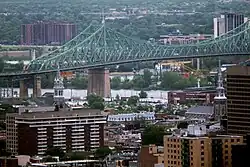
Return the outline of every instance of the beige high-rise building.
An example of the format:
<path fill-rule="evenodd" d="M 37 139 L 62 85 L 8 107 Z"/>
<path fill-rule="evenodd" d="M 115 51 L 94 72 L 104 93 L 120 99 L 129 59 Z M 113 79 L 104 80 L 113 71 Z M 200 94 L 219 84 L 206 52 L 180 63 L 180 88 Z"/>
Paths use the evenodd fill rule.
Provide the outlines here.
<path fill-rule="evenodd" d="M 183 167 L 187 166 L 192 167 L 232 167 L 232 161 L 231 157 L 232 157 L 231 151 L 232 149 L 232 145 L 237 144 L 243 143 L 243 136 L 218 135 L 208 135 L 200 134 L 202 135 L 172 136 L 164 136 L 164 167 Z"/>
<path fill-rule="evenodd" d="M 217 37 L 228 32 L 244 23 L 248 20 L 248 18 L 241 14 L 229 13 L 225 13 L 227 14 L 223 14 L 219 17 L 213 19 L 214 23 L 214 37 Z"/>

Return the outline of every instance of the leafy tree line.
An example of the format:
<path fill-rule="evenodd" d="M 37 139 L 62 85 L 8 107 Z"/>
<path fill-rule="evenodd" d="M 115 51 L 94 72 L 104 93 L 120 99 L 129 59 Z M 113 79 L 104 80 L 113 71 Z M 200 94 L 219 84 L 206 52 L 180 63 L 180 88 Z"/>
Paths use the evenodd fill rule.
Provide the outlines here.
<path fill-rule="evenodd" d="M 120 77 L 115 77 L 111 79 L 111 88 L 114 89 L 135 89 L 139 90 L 143 89 L 147 90 L 154 89 L 161 89 L 165 90 L 178 89 L 183 89 L 188 87 L 192 87 L 197 85 L 197 80 L 192 74 L 189 78 L 185 78 L 181 75 L 175 72 L 163 72 L 162 75 L 161 79 L 157 76 L 153 76 L 153 75 L 150 71 L 146 70 L 145 70 L 143 75 L 137 75 L 131 80 L 126 79 L 122 81 Z M 201 85 L 205 85 L 207 84 L 207 80 L 205 79 L 201 79 Z"/>
<path fill-rule="evenodd" d="M 144 15 L 144 17 L 130 16 L 130 19 L 126 20 L 117 20 L 108 22 L 109 25 L 118 31 L 120 31 L 127 35 L 147 40 L 152 37 L 157 38 L 163 34 L 175 32 L 178 28 L 183 34 L 198 33 L 212 33 L 212 19 L 217 11 L 218 13 L 228 11 L 237 12 L 241 12 L 245 14 L 249 14 L 249 10 L 250 4 L 243 2 L 236 2 L 234 1 L 225 3 L 211 0 L 207 1 L 202 0 L 198 1 L 194 0 L 190 1 L 176 1 L 172 0 L 168 1 L 161 0 L 153 1 L 144 1 L 140 0 L 134 1 L 131 0 L 127 1 L 117 1 L 113 0 L 105 1 L 90 1 L 82 0 L 66 1 L 62 0 L 44 1 L 41 3 L 40 1 L 20 0 L 22 1 L 7 3 L 1 3 L 0 13 L 3 13 L 0 18 L 0 35 L 1 37 L 0 42 L 3 43 L 16 44 L 20 42 L 20 28 L 21 24 L 26 24 L 33 23 L 37 21 L 65 21 L 74 23 L 78 25 L 78 31 L 80 32 L 92 22 L 100 22 L 100 15 L 94 15 L 89 13 L 101 12 L 103 8 L 108 13 L 110 8 L 116 8 L 117 10 L 129 13 L 129 7 L 147 8 L 150 11 L 148 15 Z M 162 15 L 159 13 L 165 13 L 169 11 L 175 11 L 181 10 L 188 12 L 193 12 L 193 14 L 180 15 L 176 14 L 170 15 Z M 177 25 L 173 26 L 161 27 L 162 22 L 168 25 Z M 126 11 L 122 9 L 127 8 Z"/>

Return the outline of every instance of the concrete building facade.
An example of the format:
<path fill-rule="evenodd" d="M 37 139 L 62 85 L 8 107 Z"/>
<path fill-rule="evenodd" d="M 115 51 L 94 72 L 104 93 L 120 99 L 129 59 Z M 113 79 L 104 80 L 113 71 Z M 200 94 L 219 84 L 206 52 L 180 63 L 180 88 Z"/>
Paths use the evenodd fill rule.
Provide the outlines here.
<path fill-rule="evenodd" d="M 231 153 L 232 145 L 235 144 L 243 143 L 243 137 L 241 136 L 213 135 L 215 136 L 197 136 L 192 135 L 188 136 L 164 136 L 164 167 L 181 167 L 185 166 L 200 167 L 232 167 Z"/>
<path fill-rule="evenodd" d="M 227 97 L 227 103 L 228 125 L 228 133 L 230 134 L 234 134 L 247 135 L 250 131 L 250 116 L 249 112 L 250 94 L 249 83 L 250 85 L 250 67 L 248 66 L 232 66 L 227 69 L 227 83 L 226 87 Z"/>
<path fill-rule="evenodd" d="M 244 23 L 248 20 L 248 18 L 241 14 L 229 13 L 225 13 L 227 14 L 222 14 L 220 17 L 214 18 L 214 37 L 217 37 L 228 32 Z"/>
<path fill-rule="evenodd" d="M 28 112 L 24 113 L 16 114 L 18 113 L 7 114 L 6 118 L 7 140 L 7 150 L 10 150 L 12 154 L 31 155 L 43 155 L 47 148 L 54 146 L 62 148 L 65 152 L 73 152 L 88 151 L 93 150 L 99 147 L 104 145 L 104 126 L 106 123 L 106 116 L 102 115 L 99 110 L 87 109 L 81 110 L 66 111 Z"/>

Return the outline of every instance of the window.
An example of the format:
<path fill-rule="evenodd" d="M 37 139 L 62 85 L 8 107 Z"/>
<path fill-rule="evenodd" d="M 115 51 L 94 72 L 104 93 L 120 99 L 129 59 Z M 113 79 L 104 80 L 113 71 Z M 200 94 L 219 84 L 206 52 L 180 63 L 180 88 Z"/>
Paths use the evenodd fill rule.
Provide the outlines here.
<path fill-rule="evenodd" d="M 201 161 L 204 161 L 204 157 L 201 157 Z"/>
<path fill-rule="evenodd" d="M 228 150 L 225 150 L 225 154 L 228 154 Z"/>
<path fill-rule="evenodd" d="M 204 165 L 204 163 L 201 163 L 201 166 L 203 167 Z"/>
<path fill-rule="evenodd" d="M 228 148 L 228 145 L 225 145 L 225 148 Z"/>
<path fill-rule="evenodd" d="M 231 139 L 231 142 L 234 142 L 234 139 Z"/>
<path fill-rule="evenodd" d="M 204 144 L 204 141 L 201 141 L 201 144 Z"/>
<path fill-rule="evenodd" d="M 201 155 L 204 155 L 204 152 L 202 150 Z"/>
<path fill-rule="evenodd" d="M 225 156 L 225 160 L 229 159 L 228 158 L 228 156 Z"/>
<path fill-rule="evenodd" d="M 240 142 L 240 139 L 237 139 L 237 142 Z"/>

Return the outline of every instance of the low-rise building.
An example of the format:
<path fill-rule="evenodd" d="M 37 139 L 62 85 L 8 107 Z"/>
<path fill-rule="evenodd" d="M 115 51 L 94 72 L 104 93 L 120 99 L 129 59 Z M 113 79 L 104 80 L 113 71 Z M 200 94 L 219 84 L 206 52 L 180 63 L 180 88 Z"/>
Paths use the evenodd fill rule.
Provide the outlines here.
<path fill-rule="evenodd" d="M 184 104 L 190 102 L 194 102 L 210 104 L 211 103 L 214 101 L 214 98 L 216 94 L 216 90 L 187 90 L 183 91 L 173 91 L 168 93 L 168 103 L 171 104 L 178 104 L 176 103 Z"/>
<path fill-rule="evenodd" d="M 164 157 L 163 148 L 162 146 L 150 145 L 148 146 L 143 146 L 141 147 L 139 157 L 139 162 L 138 160 L 139 167 L 153 167 L 157 164 L 164 164 Z"/>
<path fill-rule="evenodd" d="M 151 120 L 155 120 L 155 113 L 153 112 L 139 112 L 141 113 L 136 113 L 124 114 L 108 115 L 108 121 L 111 122 L 121 122 L 134 121 L 142 119 L 140 120 L 146 120 L 150 121 Z"/>

